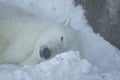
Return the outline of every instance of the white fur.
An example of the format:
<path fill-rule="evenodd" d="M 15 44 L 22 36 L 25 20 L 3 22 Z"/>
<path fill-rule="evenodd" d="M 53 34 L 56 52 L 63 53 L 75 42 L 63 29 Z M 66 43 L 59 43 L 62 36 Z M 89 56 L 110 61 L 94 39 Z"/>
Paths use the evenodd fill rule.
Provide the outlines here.
<path fill-rule="evenodd" d="M 41 60 L 41 58 L 39 54 L 40 49 L 42 46 L 46 46 L 50 48 L 52 51 L 52 57 L 59 53 L 70 50 L 79 50 L 79 39 L 76 32 L 74 30 L 67 26 L 63 26 L 62 24 L 58 24 L 42 21 L 29 12 L 23 10 L 7 4 L 7 5 L 0 3 L 0 63 L 5 63 L 3 64 L 9 63 L 22 65 L 27 64 L 35 64 L 40 62 Z M 63 36 L 63 41 L 61 41 L 61 36 Z"/>

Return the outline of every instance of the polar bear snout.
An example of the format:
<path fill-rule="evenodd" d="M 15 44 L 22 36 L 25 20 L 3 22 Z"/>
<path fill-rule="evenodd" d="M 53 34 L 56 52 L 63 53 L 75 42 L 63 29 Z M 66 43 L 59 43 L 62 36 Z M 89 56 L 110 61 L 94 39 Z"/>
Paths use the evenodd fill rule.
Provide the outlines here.
<path fill-rule="evenodd" d="M 43 50 L 41 47 L 40 52 L 40 57 L 42 57 L 46 59 L 49 59 L 51 56 L 51 51 L 48 47 L 44 47 Z"/>

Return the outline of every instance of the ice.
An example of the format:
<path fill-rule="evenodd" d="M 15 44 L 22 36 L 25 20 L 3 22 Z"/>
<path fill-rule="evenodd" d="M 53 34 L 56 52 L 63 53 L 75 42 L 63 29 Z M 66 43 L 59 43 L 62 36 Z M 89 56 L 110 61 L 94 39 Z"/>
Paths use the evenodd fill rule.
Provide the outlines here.
<path fill-rule="evenodd" d="M 45 20 L 49 20 L 57 23 L 61 23 L 61 21 L 63 21 L 67 19 L 72 27 L 73 28 L 77 31 L 78 31 L 81 39 L 81 46 L 82 50 L 80 53 L 81 58 L 77 56 L 79 56 L 78 52 L 70 51 L 71 52 L 62 53 L 58 55 L 52 59 L 48 61 L 43 62 L 37 65 L 31 66 L 27 65 L 23 67 L 19 67 L 14 65 L 0 65 L 0 80 L 119 80 L 120 78 L 120 52 L 117 48 L 112 45 L 98 34 L 95 34 L 92 29 L 88 22 L 87 22 L 86 18 L 84 14 L 85 11 L 83 9 L 81 5 L 75 6 L 74 5 L 74 1 L 72 0 L 0 0 L 0 1 L 17 6 L 25 9 L 32 12 L 33 13 L 37 16 Z"/>

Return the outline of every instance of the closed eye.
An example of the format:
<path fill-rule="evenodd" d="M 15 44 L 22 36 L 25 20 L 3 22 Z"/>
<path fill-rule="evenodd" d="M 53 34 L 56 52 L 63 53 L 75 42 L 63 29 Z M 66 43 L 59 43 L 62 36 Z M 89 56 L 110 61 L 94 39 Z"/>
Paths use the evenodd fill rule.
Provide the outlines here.
<path fill-rule="evenodd" d="M 62 43 L 63 42 L 63 38 L 64 39 L 62 35 L 60 39 Z"/>

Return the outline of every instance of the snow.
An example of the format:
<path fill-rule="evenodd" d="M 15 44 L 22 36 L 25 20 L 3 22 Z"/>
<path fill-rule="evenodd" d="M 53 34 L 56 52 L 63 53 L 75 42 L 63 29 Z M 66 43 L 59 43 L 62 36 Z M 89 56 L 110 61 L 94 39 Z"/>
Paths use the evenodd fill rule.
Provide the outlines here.
<path fill-rule="evenodd" d="M 80 59 L 80 57 L 79 52 L 70 51 L 68 52 L 64 52 L 66 53 L 59 54 L 52 59 L 47 61 L 41 62 L 41 63 L 34 66 L 25 65 L 24 67 L 18 67 L 14 65 L 1 65 L 0 68 L 1 69 L 0 72 L 0 80 L 39 80 L 37 79 L 42 80 L 75 80 L 73 79 L 78 80 L 82 77 L 80 76 L 88 72 L 89 72 L 90 68 L 91 68 L 91 64 L 86 60 L 84 59 Z"/>
<path fill-rule="evenodd" d="M 119 80 L 120 78 L 120 52 L 117 48 L 112 45 L 107 41 L 102 38 L 99 34 L 95 34 L 92 29 L 87 20 L 84 14 L 85 11 L 83 9 L 81 5 L 75 6 L 73 0 L 25 0 L 0 0 L 1 1 L 10 4 L 15 5 L 22 8 L 32 12 L 33 13 L 37 16 L 45 20 L 49 20 L 58 23 L 60 23 L 65 20 L 69 20 L 70 21 L 70 25 L 77 31 L 78 31 L 81 39 L 81 46 L 82 50 L 81 52 L 71 51 L 59 54 L 50 60 L 39 63 L 41 64 L 33 65 L 25 65 L 24 67 L 20 67 L 13 65 L 10 64 L 6 65 L 0 65 L 0 80 Z"/>

